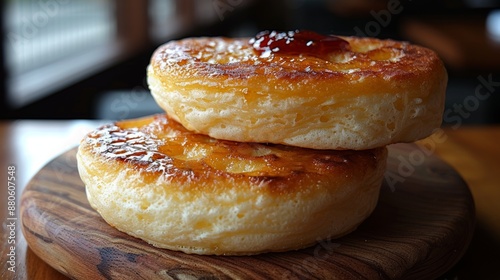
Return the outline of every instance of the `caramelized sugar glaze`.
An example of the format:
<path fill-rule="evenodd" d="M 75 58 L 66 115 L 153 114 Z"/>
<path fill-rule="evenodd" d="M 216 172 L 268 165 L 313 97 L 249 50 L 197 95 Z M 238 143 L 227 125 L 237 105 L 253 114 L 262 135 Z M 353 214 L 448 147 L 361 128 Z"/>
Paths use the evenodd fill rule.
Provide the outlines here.
<path fill-rule="evenodd" d="M 210 181 L 222 179 L 240 181 L 246 181 L 246 185 L 258 186 L 258 190 L 263 190 L 275 193 L 297 192 L 303 189 L 312 188 L 323 181 L 334 180 L 339 184 L 344 180 L 351 180 L 363 177 L 365 173 L 380 169 L 385 163 L 386 147 L 363 151 L 315 150 L 281 145 L 235 142 L 214 139 L 204 135 L 192 133 L 165 115 L 154 115 L 146 118 L 122 121 L 103 126 L 87 135 L 79 148 L 91 153 L 100 161 L 111 161 L 107 166 L 119 166 L 141 172 L 143 178 L 150 182 L 158 180 L 191 183 L 193 188 L 202 188 L 208 185 Z M 211 189 L 219 187 L 211 185 Z"/>
<path fill-rule="evenodd" d="M 207 79 L 223 75 L 232 78 L 244 79 L 265 74 L 286 78 L 290 83 L 299 79 L 339 79 L 358 80 L 362 78 L 397 78 L 402 80 L 417 76 L 421 72 L 428 72 L 441 64 L 435 53 L 431 50 L 403 42 L 370 38 L 342 37 L 330 35 L 326 36 L 309 31 L 270 32 L 265 31 L 252 38 L 189 38 L 178 41 L 172 41 L 160 47 L 153 56 L 152 65 L 167 74 L 170 68 L 174 69 L 183 68 L 182 74 L 189 75 L 192 70 L 195 75 L 206 75 Z"/>

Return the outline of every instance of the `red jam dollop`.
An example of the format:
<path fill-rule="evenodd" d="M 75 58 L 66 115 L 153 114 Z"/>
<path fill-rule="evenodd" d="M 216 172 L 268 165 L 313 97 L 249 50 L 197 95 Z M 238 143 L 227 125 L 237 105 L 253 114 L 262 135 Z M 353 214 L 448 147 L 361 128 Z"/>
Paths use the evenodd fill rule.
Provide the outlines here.
<path fill-rule="evenodd" d="M 265 31 L 261 32 L 254 37 L 249 42 L 253 47 L 261 56 L 266 57 L 270 56 L 271 54 L 296 55 L 305 55 L 317 57 L 325 59 L 329 54 L 334 52 L 345 51 L 349 49 L 349 43 L 345 40 L 339 37 L 331 35 L 324 35 L 311 31 L 306 31 L 296 30 L 294 31 L 281 32 L 273 31 Z"/>

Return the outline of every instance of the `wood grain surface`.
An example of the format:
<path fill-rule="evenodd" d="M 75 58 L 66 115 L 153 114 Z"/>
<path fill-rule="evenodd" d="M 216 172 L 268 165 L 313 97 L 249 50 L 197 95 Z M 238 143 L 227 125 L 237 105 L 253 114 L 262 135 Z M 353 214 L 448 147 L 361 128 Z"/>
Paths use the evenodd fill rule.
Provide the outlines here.
<path fill-rule="evenodd" d="M 23 233 L 32 251 L 51 266 L 65 275 L 75 279 L 434 279 L 447 272 L 463 255 L 473 234 L 474 224 L 474 204 L 468 188 L 460 176 L 449 166 L 434 156 L 425 154 L 424 150 L 413 144 L 398 144 L 390 147 L 388 167 L 378 206 L 372 215 L 354 232 L 340 239 L 319 241 L 315 246 L 298 251 L 238 257 L 190 255 L 178 252 L 156 248 L 112 228 L 91 208 L 86 199 L 84 187 L 77 172 L 75 155 L 76 149 L 70 150 L 56 158 L 39 171 L 24 190 L 21 199 L 21 217 Z"/>

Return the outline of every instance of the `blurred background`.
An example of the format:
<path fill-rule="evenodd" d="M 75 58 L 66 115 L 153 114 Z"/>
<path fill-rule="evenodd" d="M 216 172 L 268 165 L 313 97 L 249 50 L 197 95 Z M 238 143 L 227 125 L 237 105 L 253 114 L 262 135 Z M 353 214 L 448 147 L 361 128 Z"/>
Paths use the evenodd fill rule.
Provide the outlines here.
<path fill-rule="evenodd" d="M 1 10 L 2 17 L 1 72 L 1 119 L 123 119 L 160 112 L 148 92 L 145 70 L 154 49 L 166 41 L 189 36 L 252 36 L 264 29 L 286 30 L 295 29 L 308 29 L 327 34 L 366 36 L 404 40 L 429 47 L 437 51 L 446 64 L 450 77 L 448 88 L 444 125 L 460 126 L 465 123 L 482 124 L 499 123 L 500 117 L 496 109 L 499 105 L 500 79 L 500 9 L 500 0 L 422 0 L 418 1 L 384 0 L 164 0 L 3 0 Z"/>

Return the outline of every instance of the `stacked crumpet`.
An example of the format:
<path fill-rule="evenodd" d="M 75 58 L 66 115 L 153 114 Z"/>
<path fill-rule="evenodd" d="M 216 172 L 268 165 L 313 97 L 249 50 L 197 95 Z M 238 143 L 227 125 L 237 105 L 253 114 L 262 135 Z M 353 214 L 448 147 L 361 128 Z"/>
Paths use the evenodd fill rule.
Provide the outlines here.
<path fill-rule="evenodd" d="M 254 38 L 190 38 L 166 43 L 156 50 L 147 69 L 149 85 L 155 100 L 167 113 L 138 119 L 120 121 L 101 127 L 90 133 L 82 140 L 77 156 L 80 175 L 85 184 L 89 202 L 109 224 L 121 231 L 144 240 L 155 246 L 194 254 L 244 255 L 304 248 L 322 239 L 339 237 L 352 231 L 371 214 L 377 203 L 387 159 L 387 145 L 399 142 L 410 142 L 426 137 L 440 126 L 444 103 L 447 75 L 442 63 L 432 50 L 402 42 L 365 38 L 324 36 L 308 31 L 262 32 Z"/>

